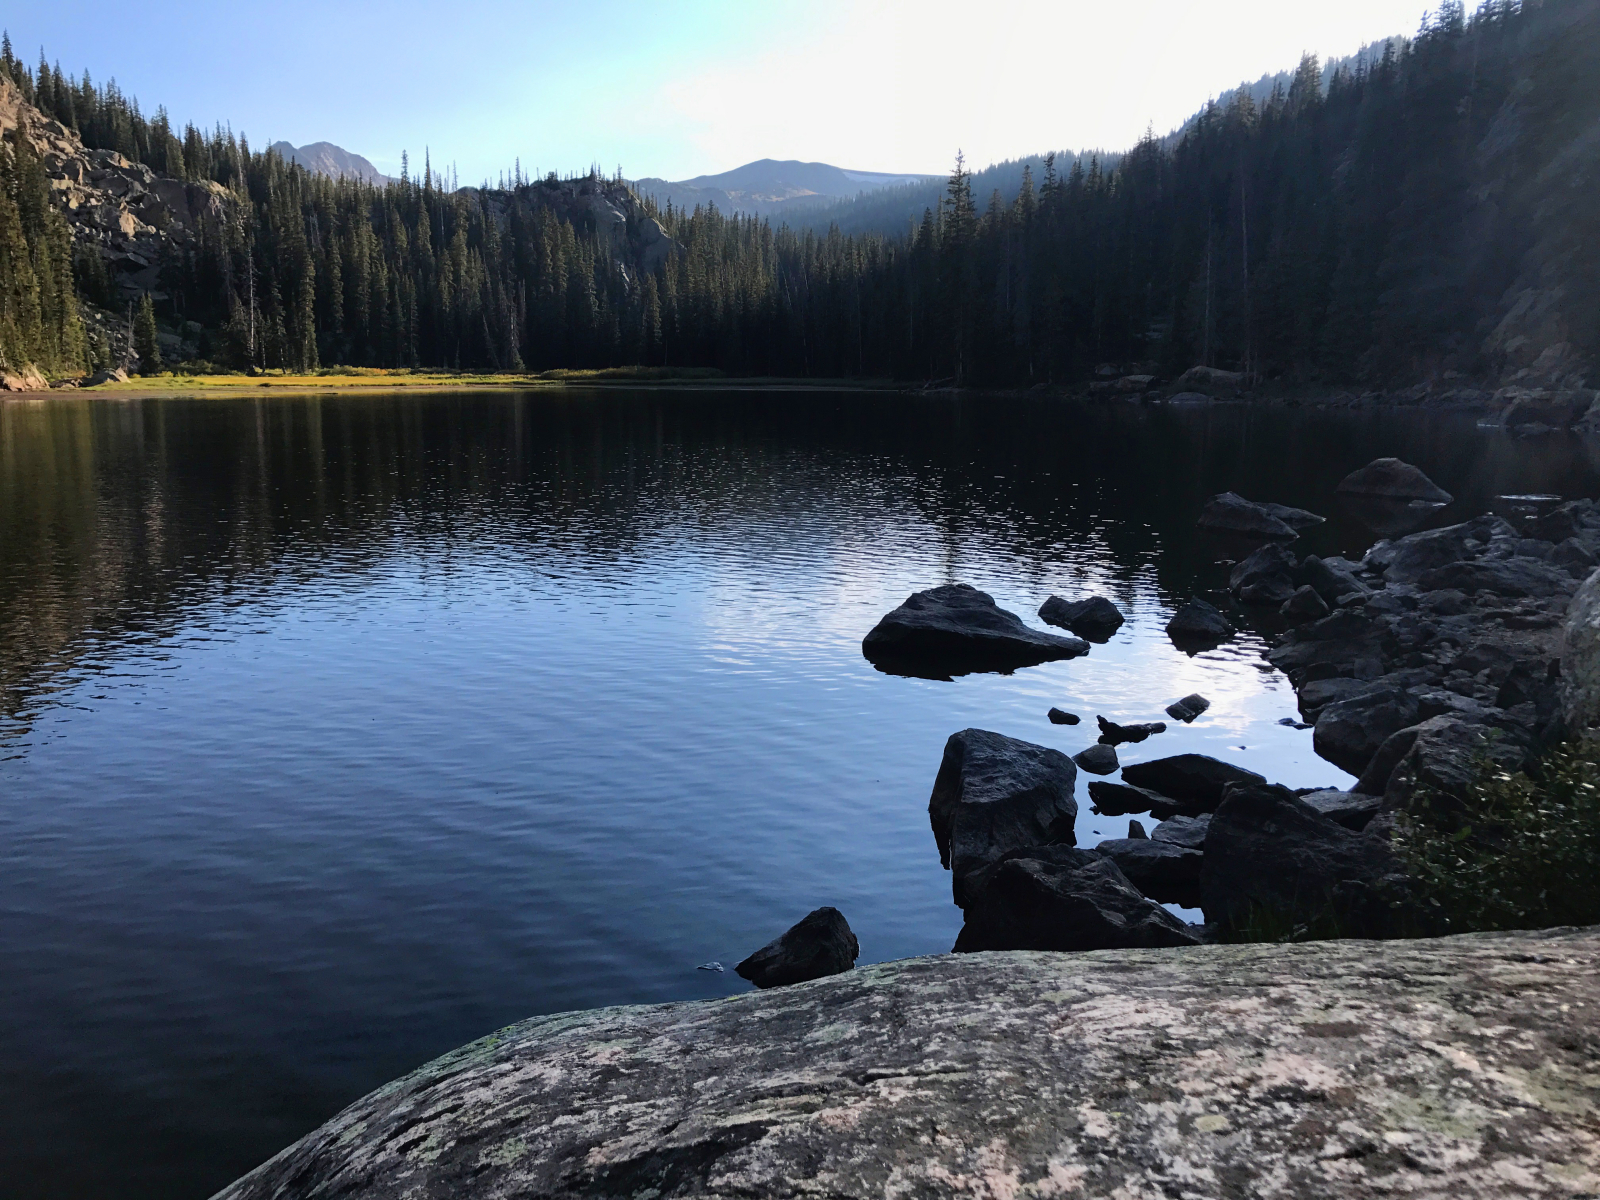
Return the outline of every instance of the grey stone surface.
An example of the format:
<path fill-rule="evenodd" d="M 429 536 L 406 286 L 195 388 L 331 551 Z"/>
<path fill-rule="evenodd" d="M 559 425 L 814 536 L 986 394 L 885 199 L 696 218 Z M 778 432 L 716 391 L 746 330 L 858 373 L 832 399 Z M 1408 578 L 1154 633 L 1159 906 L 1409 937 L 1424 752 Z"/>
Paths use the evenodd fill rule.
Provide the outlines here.
<path fill-rule="evenodd" d="M 794 987 L 712 1001 L 617 1008 L 533 1018 L 469 1044 L 372 1093 L 219 1194 L 218 1200 L 486 1200 L 507 1197 L 913 1197 L 1321 1200 L 1406 1196 L 1458 1200 L 1593 1196 L 1600 1188 L 1600 1077 L 1595 1066 L 1600 989 L 1600 929 L 1373 943 L 1354 941 L 1063 954 L 1017 953 L 940 956 L 885 963 Z"/>
<path fill-rule="evenodd" d="M 1590 728 L 1600 722 L 1600 570 L 1589 576 L 1573 598 L 1567 611 L 1563 628 L 1563 649 L 1561 657 L 1561 701 L 1567 727 L 1575 732 Z"/>

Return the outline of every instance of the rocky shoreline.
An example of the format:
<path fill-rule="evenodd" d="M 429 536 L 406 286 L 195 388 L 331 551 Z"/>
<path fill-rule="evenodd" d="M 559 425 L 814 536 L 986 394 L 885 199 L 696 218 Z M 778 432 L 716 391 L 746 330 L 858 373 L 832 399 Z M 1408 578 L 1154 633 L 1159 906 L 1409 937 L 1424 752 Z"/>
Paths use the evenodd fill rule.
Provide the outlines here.
<path fill-rule="evenodd" d="M 1375 943 L 1354 941 L 1057 955 L 1022 953 L 940 956 L 880 964 L 804 984 L 710 1001 L 606 1009 L 531 1019 L 466 1046 L 367 1096 L 220 1193 L 216 1200 L 437 1197 L 816 1196 L 1250 1196 L 1283 1200 L 1409 1196 L 1478 1198 L 1594 1195 L 1600 1186 L 1595 1014 L 1600 1003 L 1600 929 Z"/>

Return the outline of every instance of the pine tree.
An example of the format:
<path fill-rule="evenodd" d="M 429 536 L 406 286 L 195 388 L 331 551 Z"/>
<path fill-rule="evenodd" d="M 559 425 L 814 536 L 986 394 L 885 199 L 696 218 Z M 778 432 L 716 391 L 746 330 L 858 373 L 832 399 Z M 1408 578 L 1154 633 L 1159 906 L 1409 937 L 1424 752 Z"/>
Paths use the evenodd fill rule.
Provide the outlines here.
<path fill-rule="evenodd" d="M 133 323 L 133 348 L 139 360 L 139 372 L 144 375 L 152 375 L 161 371 L 163 366 L 159 343 L 154 306 L 150 296 L 147 292 L 140 300 L 135 312 Z"/>

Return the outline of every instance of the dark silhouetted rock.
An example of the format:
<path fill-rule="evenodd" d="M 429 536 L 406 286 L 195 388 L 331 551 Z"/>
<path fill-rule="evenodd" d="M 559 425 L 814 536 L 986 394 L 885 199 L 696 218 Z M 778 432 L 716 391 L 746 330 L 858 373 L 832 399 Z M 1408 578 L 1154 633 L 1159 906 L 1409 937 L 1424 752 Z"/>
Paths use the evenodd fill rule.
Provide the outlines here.
<path fill-rule="evenodd" d="M 1152 832 L 1152 840 L 1170 842 L 1188 849 L 1203 850 L 1205 836 L 1211 819 L 1210 813 L 1194 817 L 1175 816 L 1160 822 Z"/>
<path fill-rule="evenodd" d="M 1184 697 L 1166 708 L 1167 714 L 1174 719 L 1188 724 L 1209 709 L 1211 703 L 1206 698 L 1196 693 Z"/>
<path fill-rule="evenodd" d="M 1228 492 L 1213 497 L 1206 502 L 1198 522 L 1201 528 L 1252 539 L 1291 541 L 1298 537 L 1296 531 L 1261 505 L 1246 500 L 1234 493 Z"/>
<path fill-rule="evenodd" d="M 1294 556 L 1281 545 L 1269 544 L 1256 550 L 1235 566 L 1229 576 L 1229 587 L 1244 604 L 1282 605 L 1294 592 L 1293 574 L 1297 565 Z"/>
<path fill-rule="evenodd" d="M 1302 716 L 1313 723 L 1322 710 L 1328 706 L 1371 691 L 1381 686 L 1370 681 L 1339 677 L 1306 682 L 1299 690 L 1298 699 Z"/>
<path fill-rule="evenodd" d="M 1100 743 L 1112 746 L 1128 743 L 1140 743 L 1153 735 L 1166 732 L 1166 724 L 1160 722 L 1125 725 L 1119 725 L 1109 721 L 1102 716 L 1096 716 L 1101 733 L 1098 739 Z"/>
<path fill-rule="evenodd" d="M 948 675 L 985 671 L 1005 671 L 1049 661 L 1073 658 L 1089 652 L 1087 642 L 1030 629 L 1014 614 L 998 607 L 989 595 L 966 584 L 952 584 L 913 594 L 899 607 L 885 616 L 863 641 L 863 654 L 876 666 L 894 673 Z"/>
<path fill-rule="evenodd" d="M 1382 936 L 1393 931 L 1394 916 L 1388 901 L 1397 898 L 1403 885 L 1400 867 L 1386 841 L 1371 834 L 1354 832 L 1326 817 L 1282 787 L 1262 784 L 1232 787 L 1212 817 L 1205 840 L 1201 873 L 1201 904 L 1208 922 L 1231 929 L 1264 919 L 1273 923 L 1331 921 L 1344 936 Z"/>
<path fill-rule="evenodd" d="M 966 920 L 953 949 L 957 952 L 1004 950 L 1073 951 L 1194 945 L 1199 941 L 1196 932 L 1138 891 L 1111 859 L 1060 845 L 1012 852 L 989 873 L 987 884 L 965 911 Z"/>
<path fill-rule="evenodd" d="M 1300 800 L 1324 816 L 1351 830 L 1360 831 L 1379 813 L 1383 797 L 1363 794 L 1359 792 L 1329 789 L 1300 794 Z"/>
<path fill-rule="evenodd" d="M 1326 518 L 1306 510 L 1275 503 L 1267 502 L 1260 505 L 1267 512 L 1293 529 L 1298 530 L 1314 527 L 1325 523 Z"/>
<path fill-rule="evenodd" d="M 1047 716 L 1052 724 L 1072 726 L 1080 723 L 1080 718 L 1075 714 L 1063 710 L 1057 707 L 1052 707 L 1048 712 Z"/>
<path fill-rule="evenodd" d="M 1142 823 L 1137 820 L 1130 820 L 1129 825 L 1128 838 L 1133 839 L 1146 839 L 1148 835 Z"/>
<path fill-rule="evenodd" d="M 1359 776 L 1386 739 L 1393 734 L 1415 723 L 1418 717 L 1418 703 L 1409 693 L 1395 689 L 1379 688 L 1328 705 L 1320 710 L 1315 726 L 1313 748 L 1318 755 L 1351 774 Z"/>
<path fill-rule="evenodd" d="M 1233 637 L 1236 630 L 1214 606 L 1198 598 L 1193 598 L 1177 610 L 1166 627 L 1167 635 L 1179 649 L 1192 653 L 1217 646 Z"/>
<path fill-rule="evenodd" d="M 1412 730 L 1405 730 L 1397 740 L 1405 749 L 1382 782 L 1372 774 L 1364 774 L 1357 787 L 1366 793 L 1382 785 L 1384 809 L 1406 809 L 1418 789 L 1425 789 L 1442 800 L 1463 798 L 1478 776 L 1480 762 L 1485 760 L 1508 771 L 1520 770 L 1526 763 L 1526 749 L 1497 729 L 1450 715 L 1441 715 L 1421 722 Z"/>
<path fill-rule="evenodd" d="M 1369 550 L 1363 562 L 1366 567 L 1381 569 L 1387 583 L 1415 584 L 1426 574 L 1441 567 L 1475 557 L 1484 549 L 1493 532 L 1480 521 L 1473 521 L 1408 535 L 1390 542 L 1380 542 Z"/>
<path fill-rule="evenodd" d="M 1450 503 L 1454 497 L 1435 484 L 1418 468 L 1391 456 L 1378 459 L 1346 476 L 1337 487 L 1338 493 L 1394 500 L 1416 500 L 1444 504 Z"/>
<path fill-rule="evenodd" d="M 1189 753 L 1132 765 L 1124 768 L 1122 776 L 1124 783 L 1159 794 L 1183 805 L 1190 810 L 1182 815 L 1193 815 L 1213 811 L 1220 802 L 1225 788 L 1234 784 L 1265 783 L 1261 775 L 1208 756 Z"/>
<path fill-rule="evenodd" d="M 1102 643 L 1108 640 L 1124 622 L 1123 614 L 1108 598 L 1097 596 L 1074 602 L 1068 602 L 1061 597 L 1052 595 L 1039 609 L 1039 617 L 1049 624 L 1068 629 L 1075 634 L 1094 642 Z"/>
<path fill-rule="evenodd" d="M 761 988 L 790 985 L 840 973 L 852 969 L 859 954 L 859 943 L 842 914 L 834 907 L 823 907 L 812 912 L 779 937 L 737 964 L 735 970 L 742 977 Z"/>
<path fill-rule="evenodd" d="M 1317 620 L 1327 616 L 1330 610 L 1328 604 L 1318 592 L 1310 585 L 1302 585 L 1281 605 L 1280 614 L 1292 622 L 1299 623 Z"/>
<path fill-rule="evenodd" d="M 1094 812 L 1099 815 L 1116 816 L 1152 812 L 1154 807 L 1173 804 L 1171 800 L 1156 793 L 1118 781 L 1090 781 L 1087 786 Z"/>
<path fill-rule="evenodd" d="M 1554 543 L 1558 543 L 1580 536 L 1585 530 L 1585 519 L 1591 517 L 1594 510 L 1593 500 L 1584 499 L 1565 503 L 1532 521 L 1526 529 L 1533 536 Z"/>
<path fill-rule="evenodd" d="M 1357 578 L 1355 565 L 1341 558 L 1320 558 L 1316 556 L 1307 556 L 1299 565 L 1295 573 L 1296 581 L 1312 588 L 1330 606 L 1348 595 L 1367 596 L 1371 589 Z"/>
<path fill-rule="evenodd" d="M 1119 762 L 1114 747 L 1100 742 L 1074 756 L 1073 761 L 1083 770 L 1094 775 L 1109 775 L 1118 770 Z"/>
<path fill-rule="evenodd" d="M 1574 585 L 1573 578 L 1565 569 L 1533 558 L 1514 557 L 1500 560 L 1484 560 L 1456 562 L 1422 573 L 1417 582 L 1419 586 L 1429 589 L 1454 589 L 1468 595 L 1483 591 L 1492 592 L 1501 597 L 1512 598 L 1528 597 L 1547 598 L 1572 593 Z"/>
<path fill-rule="evenodd" d="M 1144 895 L 1160 903 L 1171 903 L 1191 907 L 1198 907 L 1200 873 L 1203 855 L 1200 850 L 1185 847 L 1166 839 L 1129 838 L 1104 841 L 1095 847 L 1095 851 L 1112 860 L 1132 884 Z"/>
<path fill-rule="evenodd" d="M 1057 842 L 1073 844 L 1077 805 L 1074 794 L 1076 771 L 1072 761 L 1060 751 L 977 729 L 968 729 L 949 737 L 929 803 L 930 820 L 944 867 L 952 871 L 954 900 L 961 905 L 968 876 L 1011 850 Z"/>

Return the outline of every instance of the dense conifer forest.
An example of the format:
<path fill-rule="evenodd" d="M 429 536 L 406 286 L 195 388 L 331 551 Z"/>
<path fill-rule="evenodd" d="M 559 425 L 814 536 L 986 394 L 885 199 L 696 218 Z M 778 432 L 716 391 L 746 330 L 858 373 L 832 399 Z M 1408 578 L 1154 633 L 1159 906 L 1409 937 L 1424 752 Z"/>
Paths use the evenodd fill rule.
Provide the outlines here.
<path fill-rule="evenodd" d="M 223 129 L 176 128 L 109 84 L 18 61 L 6 43 L 0 67 L 34 104 L 84 139 L 170 176 L 220 183 L 238 202 L 163 265 L 158 317 L 204 325 L 203 357 L 228 365 L 303 368 L 324 364 L 509 369 L 653 364 L 718 367 L 739 375 L 898 377 L 1009 386 L 1083 379 L 1099 362 L 1144 363 L 1169 374 L 1199 362 L 1287 380 L 1342 381 L 1496 369 L 1486 342 L 1510 295 L 1533 275 L 1559 270 L 1570 341 L 1590 356 L 1600 347 L 1600 151 L 1585 134 L 1599 118 L 1600 0 L 1489 0 L 1472 14 L 1449 2 L 1377 62 L 1324 77 L 1313 57 L 1259 105 L 1246 91 L 1204 109 L 1174 141 L 1148 137 L 1107 165 L 1092 157 L 1025 173 L 1015 194 L 978 195 L 959 157 L 941 203 L 901 238 L 796 230 L 711 210 L 676 211 L 633 202 L 625 238 L 547 202 L 564 181 L 511 178 L 480 188 L 451 188 L 427 163 L 383 187 L 311 174 Z M 24 147 L 14 144 L 0 158 L 0 262 L 4 283 L 0 353 L 59 371 L 84 357 L 68 277 L 68 240 Z M 658 218 L 679 248 L 648 271 L 630 253 L 640 223 Z M 113 304 L 103 266 L 80 253 L 75 287 L 89 302 Z"/>

